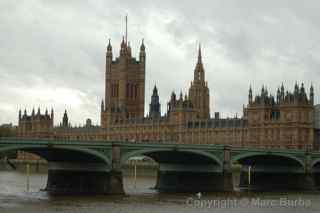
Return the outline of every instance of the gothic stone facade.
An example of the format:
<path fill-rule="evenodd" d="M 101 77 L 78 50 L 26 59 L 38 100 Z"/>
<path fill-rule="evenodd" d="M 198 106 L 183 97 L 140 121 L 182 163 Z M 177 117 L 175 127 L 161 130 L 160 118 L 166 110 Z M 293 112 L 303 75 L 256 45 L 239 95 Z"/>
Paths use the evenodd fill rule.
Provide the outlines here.
<path fill-rule="evenodd" d="M 248 103 L 243 109 L 243 116 L 231 118 L 220 118 L 217 112 L 214 117 L 210 117 L 209 96 L 209 89 L 205 80 L 205 72 L 202 61 L 201 48 L 199 47 L 198 57 L 194 72 L 194 78 L 187 94 L 178 96 L 173 92 L 167 106 L 166 113 L 162 116 L 160 110 L 158 91 L 155 86 L 152 96 L 148 116 L 144 116 L 145 104 L 146 50 L 143 41 L 140 47 L 139 60 L 132 56 L 130 44 L 122 39 L 119 57 L 114 59 L 110 39 L 107 46 L 105 76 L 105 97 L 101 104 L 101 126 L 93 126 L 87 123 L 84 127 L 72 127 L 68 122 L 68 117 L 65 111 L 61 125 L 54 128 L 53 121 L 53 110 L 50 117 L 47 113 L 41 116 L 40 110 L 35 114 L 28 116 L 26 112 L 22 116 L 20 111 L 19 120 L 18 135 L 22 137 L 43 137 L 67 140 L 91 140 L 142 141 L 186 143 L 199 144 L 221 144 L 237 146 L 300 149 L 312 148 L 314 144 L 314 126 L 313 122 L 314 100 L 313 86 L 307 96 L 303 83 L 301 86 L 295 85 L 293 92 L 285 91 L 283 84 L 279 89 L 275 97 L 268 93 L 267 89 L 262 87 L 260 94 L 254 97 L 250 87 L 248 98 Z"/>

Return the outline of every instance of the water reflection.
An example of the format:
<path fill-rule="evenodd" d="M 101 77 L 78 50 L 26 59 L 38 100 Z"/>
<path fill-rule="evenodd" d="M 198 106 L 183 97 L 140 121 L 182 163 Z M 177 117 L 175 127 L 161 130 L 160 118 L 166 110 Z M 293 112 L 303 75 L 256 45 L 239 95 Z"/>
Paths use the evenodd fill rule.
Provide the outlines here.
<path fill-rule="evenodd" d="M 30 192 L 26 192 L 26 177 L 24 168 L 21 168 L 17 171 L 0 171 L 0 212 L 63 212 L 67 213 L 76 212 L 88 212 L 92 213 L 101 212 L 150 212 L 154 213 L 159 212 L 181 212 L 185 213 L 192 212 L 270 212 L 281 212 L 285 213 L 300 212 L 319 212 L 320 208 L 320 193 L 291 192 L 290 194 L 285 192 L 281 193 L 250 193 L 246 192 L 220 193 L 202 193 L 201 200 L 219 200 L 234 199 L 238 200 L 250 198 L 258 198 L 263 200 L 278 199 L 284 197 L 290 199 L 309 199 L 313 204 L 309 207 L 282 207 L 276 206 L 272 208 L 268 207 L 247 206 L 243 207 L 239 206 L 231 208 L 211 208 L 196 206 L 196 202 L 192 203 L 188 205 L 187 201 L 190 197 L 194 200 L 198 199 L 196 195 L 187 193 L 181 194 L 173 194 L 159 193 L 151 188 L 155 185 L 156 179 L 155 172 L 147 171 L 142 175 L 141 171 L 138 172 L 136 187 L 134 187 L 134 180 L 132 175 L 132 171 L 128 170 L 124 178 L 124 184 L 126 195 L 122 196 L 112 196 L 108 195 L 104 196 L 51 196 L 40 189 L 45 187 L 46 183 L 47 175 L 45 171 L 41 171 L 37 173 L 32 173 L 30 177 Z"/>

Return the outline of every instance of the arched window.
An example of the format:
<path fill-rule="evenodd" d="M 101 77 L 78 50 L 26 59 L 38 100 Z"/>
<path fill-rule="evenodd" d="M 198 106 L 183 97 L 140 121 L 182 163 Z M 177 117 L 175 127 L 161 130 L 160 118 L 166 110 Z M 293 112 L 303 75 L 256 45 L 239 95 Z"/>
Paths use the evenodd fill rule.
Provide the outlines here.
<path fill-rule="evenodd" d="M 130 96 L 131 100 L 133 98 L 133 94 L 134 88 L 132 83 L 130 86 Z"/>
<path fill-rule="evenodd" d="M 119 95 L 119 84 L 116 84 L 116 97 L 120 96 Z"/>
<path fill-rule="evenodd" d="M 127 83 L 126 86 L 126 96 L 128 99 L 129 95 L 129 83 Z"/>
<path fill-rule="evenodd" d="M 138 84 L 136 84 L 135 87 L 135 100 L 138 96 Z"/>

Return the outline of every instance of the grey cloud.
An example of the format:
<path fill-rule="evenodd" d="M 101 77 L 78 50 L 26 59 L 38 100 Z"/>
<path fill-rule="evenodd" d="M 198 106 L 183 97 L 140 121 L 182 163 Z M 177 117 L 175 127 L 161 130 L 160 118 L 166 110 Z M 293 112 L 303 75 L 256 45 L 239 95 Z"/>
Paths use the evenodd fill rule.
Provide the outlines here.
<path fill-rule="evenodd" d="M 158 86 L 163 110 L 172 90 L 187 92 L 195 67 L 198 41 L 202 43 L 204 64 L 212 98 L 212 111 L 221 111 L 223 115 L 242 114 L 242 105 L 246 103 L 248 87 L 252 85 L 256 94 L 264 83 L 274 92 L 283 81 L 291 89 L 295 81 L 302 82 L 308 87 L 312 81 L 315 85 L 317 95 L 320 91 L 316 81 L 320 76 L 319 68 L 320 62 L 320 16 L 320 2 L 311 0 L 307 3 L 296 0 L 266 1 L 247 0 L 241 1 L 184 1 L 127 1 L 104 0 L 90 1 L 49 1 L 5 0 L 0 2 L 0 75 L 1 79 L 0 90 L 0 122 L 16 122 L 17 110 L 21 107 L 41 106 L 46 107 L 54 106 L 57 112 L 56 121 L 60 120 L 64 108 L 68 108 L 72 123 L 83 123 L 85 118 L 92 117 L 95 123 L 99 121 L 99 105 L 104 92 L 104 64 L 107 38 L 111 38 L 115 57 L 118 53 L 121 37 L 124 33 L 124 14 L 129 13 L 129 37 L 133 47 L 133 53 L 137 56 L 141 38 L 145 38 L 147 52 L 146 112 L 154 83 Z M 32 94 L 41 95 L 34 90 L 49 91 L 52 97 L 32 97 Z M 68 101 L 54 97 L 63 91 L 70 96 Z M 79 105 L 72 105 L 71 100 L 79 101 Z M 320 97 L 316 95 L 316 104 Z"/>

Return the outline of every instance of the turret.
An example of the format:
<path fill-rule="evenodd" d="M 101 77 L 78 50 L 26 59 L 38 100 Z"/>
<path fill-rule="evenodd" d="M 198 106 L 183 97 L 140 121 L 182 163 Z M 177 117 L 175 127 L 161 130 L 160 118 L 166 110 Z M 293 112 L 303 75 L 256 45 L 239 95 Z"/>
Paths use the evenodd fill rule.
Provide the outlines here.
<path fill-rule="evenodd" d="M 310 90 L 310 104 L 312 104 L 313 106 L 314 102 L 314 92 L 313 85 L 311 85 Z"/>
<path fill-rule="evenodd" d="M 252 104 L 252 89 L 250 85 L 248 98 L 249 100 L 249 104 Z"/>
<path fill-rule="evenodd" d="M 143 62 L 144 64 L 146 55 L 145 50 L 144 39 L 142 39 L 142 43 L 141 43 L 139 56 L 140 62 Z"/>
<path fill-rule="evenodd" d="M 38 107 L 37 116 L 40 116 L 41 112 L 40 111 L 40 107 Z"/>
<path fill-rule="evenodd" d="M 180 94 L 179 101 L 183 101 L 183 94 L 181 90 Z"/>
<path fill-rule="evenodd" d="M 127 47 L 123 36 L 120 48 L 120 57 L 122 57 L 126 56 L 127 52 Z"/>
<path fill-rule="evenodd" d="M 104 112 L 105 110 L 104 105 L 104 101 L 102 99 L 101 104 L 101 112 Z"/>
<path fill-rule="evenodd" d="M 19 113 L 19 119 L 20 121 L 22 117 L 22 113 L 20 108 Z"/>
<path fill-rule="evenodd" d="M 300 94 L 305 94 L 305 90 L 304 85 L 302 82 L 300 89 Z"/>
<path fill-rule="evenodd" d="M 68 120 L 68 117 L 66 109 L 63 116 L 62 125 L 64 127 L 68 127 L 68 122 L 69 124 Z"/>
<path fill-rule="evenodd" d="M 161 114 L 159 98 L 158 91 L 156 85 L 155 85 L 153 90 L 153 94 L 152 94 L 150 106 L 149 115 L 152 118 L 160 118 Z"/>
<path fill-rule="evenodd" d="M 261 92 L 261 96 L 264 96 L 265 94 L 264 84 L 263 86 L 262 84 Z"/>
<path fill-rule="evenodd" d="M 106 53 L 107 58 L 111 58 L 112 61 L 112 48 L 110 40 L 110 38 L 108 44 L 107 49 L 107 55 Z"/>
<path fill-rule="evenodd" d="M 51 119 L 53 122 L 54 118 L 54 111 L 55 110 L 51 109 Z"/>
<path fill-rule="evenodd" d="M 281 101 L 284 101 L 285 92 L 284 91 L 284 86 L 282 82 L 280 94 L 281 98 Z"/>
<path fill-rule="evenodd" d="M 281 93 L 279 87 L 277 90 L 277 97 L 276 95 L 277 104 L 279 104 L 281 99 Z"/>

